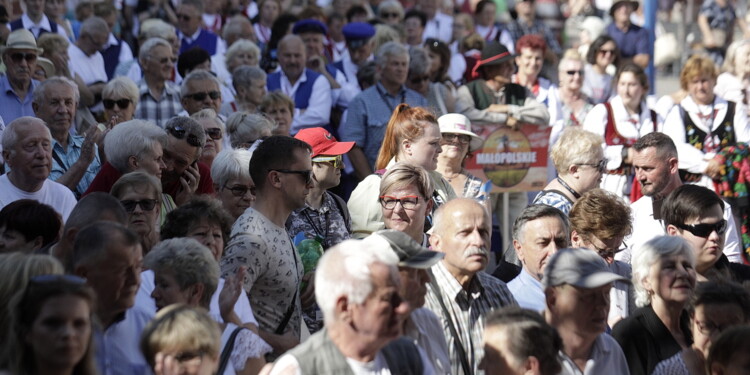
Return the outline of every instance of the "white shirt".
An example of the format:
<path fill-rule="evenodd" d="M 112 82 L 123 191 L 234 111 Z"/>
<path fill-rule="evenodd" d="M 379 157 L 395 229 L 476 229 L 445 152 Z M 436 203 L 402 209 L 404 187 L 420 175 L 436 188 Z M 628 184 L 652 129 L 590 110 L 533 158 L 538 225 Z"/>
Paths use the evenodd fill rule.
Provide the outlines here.
<path fill-rule="evenodd" d="M 61 215 L 64 224 L 77 202 L 72 191 L 65 186 L 52 180 L 46 179 L 40 189 L 34 192 L 29 192 L 21 190 L 14 185 L 9 179 L 7 173 L 0 176 L 0 209 L 13 202 L 22 199 L 31 199 L 50 206 Z"/>
<path fill-rule="evenodd" d="M 437 11 L 434 18 L 427 21 L 423 34 L 423 41 L 429 38 L 435 38 L 447 43 L 451 42 L 452 36 L 452 31 L 453 17 L 450 16 Z"/>
<path fill-rule="evenodd" d="M 71 43 L 68 48 L 68 52 L 70 59 L 70 63 L 71 73 L 79 75 L 87 86 L 96 82 L 108 82 L 103 56 L 98 51 L 89 56 L 88 56 L 76 45 Z"/>
<path fill-rule="evenodd" d="M 27 29 L 33 33 L 36 39 L 38 39 L 41 29 L 51 32 L 51 27 L 49 18 L 45 15 L 43 15 L 39 23 L 34 23 L 25 12 L 21 17 L 23 28 Z M 67 40 L 70 40 L 64 28 L 58 24 L 57 33 L 62 36 Z M 10 25 L 8 22 L 8 28 Z"/>
<path fill-rule="evenodd" d="M 540 281 L 536 279 L 524 268 L 518 276 L 506 284 L 520 307 L 529 309 L 540 312 L 546 309 L 546 301 L 543 287 Z"/>
<path fill-rule="evenodd" d="M 562 368 L 560 375 L 596 375 L 600 374 L 615 375 L 629 375 L 630 371 L 624 354 L 617 342 L 610 335 L 602 333 L 598 336 L 592 345 L 591 352 L 585 366 L 584 371 L 580 371 L 577 365 L 562 351 L 558 354 L 561 360 Z"/>
<path fill-rule="evenodd" d="M 307 109 L 294 108 L 294 116 L 290 131 L 291 134 L 296 134 L 300 129 L 325 125 L 330 122 L 330 113 L 332 104 L 331 87 L 327 79 L 321 75 L 314 82 Z M 292 85 L 282 69 L 281 71 L 281 91 L 293 100 L 295 99 L 296 90 L 302 82 L 306 82 L 307 78 L 306 74 L 303 72 L 297 81 Z"/>

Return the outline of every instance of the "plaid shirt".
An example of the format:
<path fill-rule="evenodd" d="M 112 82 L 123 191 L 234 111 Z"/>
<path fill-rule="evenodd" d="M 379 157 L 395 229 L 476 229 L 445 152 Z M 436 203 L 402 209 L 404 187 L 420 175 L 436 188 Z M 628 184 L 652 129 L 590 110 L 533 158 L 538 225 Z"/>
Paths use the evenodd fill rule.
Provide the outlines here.
<path fill-rule="evenodd" d="M 174 117 L 183 110 L 180 100 L 180 88 L 172 82 L 166 81 L 160 100 L 157 101 L 151 93 L 145 80 L 140 80 L 139 87 L 139 102 L 134 115 L 139 119 L 152 121 L 159 127 L 164 128 L 165 123 L 171 118 Z"/>
<path fill-rule="evenodd" d="M 522 36 L 530 34 L 536 34 L 542 36 L 547 44 L 547 47 L 553 51 L 558 56 L 562 55 L 562 49 L 555 34 L 550 29 L 543 21 L 537 19 L 531 24 L 526 24 L 525 22 L 516 20 L 508 23 L 507 28 L 515 44 Z M 520 53 L 520 51 L 516 51 L 516 53 Z"/>
<path fill-rule="evenodd" d="M 467 292 L 450 273 L 441 261 L 431 268 L 434 278 L 440 289 L 441 295 L 458 334 L 469 364 L 473 367 L 473 374 L 480 375 L 485 373 L 477 367 L 484 355 L 483 346 L 483 336 L 486 315 L 493 310 L 501 307 L 517 305 L 516 301 L 504 283 L 498 279 L 481 271 L 475 274 L 470 283 Z M 470 375 L 464 373 L 459 355 L 454 344 L 455 338 L 452 334 L 444 312 L 440 304 L 432 283 L 428 283 L 425 307 L 433 311 L 441 319 L 451 358 L 452 374 Z"/>

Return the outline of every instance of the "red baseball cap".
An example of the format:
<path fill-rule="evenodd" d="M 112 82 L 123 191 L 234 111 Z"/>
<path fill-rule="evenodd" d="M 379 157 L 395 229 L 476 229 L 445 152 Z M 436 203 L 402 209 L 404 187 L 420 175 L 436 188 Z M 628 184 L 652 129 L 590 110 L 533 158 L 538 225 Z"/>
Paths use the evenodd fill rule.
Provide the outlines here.
<path fill-rule="evenodd" d="M 334 136 L 327 130 L 321 127 L 317 127 L 313 128 L 308 128 L 300 130 L 294 137 L 309 144 L 312 148 L 312 157 L 315 157 L 319 155 L 341 155 L 346 153 L 352 149 L 356 142 L 338 142 Z"/>

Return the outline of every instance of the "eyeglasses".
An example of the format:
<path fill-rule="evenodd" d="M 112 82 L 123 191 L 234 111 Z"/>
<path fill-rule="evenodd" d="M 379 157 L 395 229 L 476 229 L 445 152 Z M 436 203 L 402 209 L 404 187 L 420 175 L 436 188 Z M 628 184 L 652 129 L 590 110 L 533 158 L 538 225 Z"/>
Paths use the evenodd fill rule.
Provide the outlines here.
<path fill-rule="evenodd" d="M 312 184 L 313 180 L 313 171 L 311 170 L 300 170 L 278 169 L 271 169 L 268 171 L 275 171 L 280 173 L 291 174 L 296 174 L 302 176 L 305 180 L 305 184 L 307 185 Z"/>
<path fill-rule="evenodd" d="M 583 70 L 569 70 L 565 73 L 569 76 L 573 76 L 577 74 L 581 76 L 583 75 Z"/>
<path fill-rule="evenodd" d="M 717 223 L 709 224 L 705 223 L 701 224 L 695 224 L 691 225 L 685 224 L 675 224 L 676 227 L 687 231 L 698 237 L 707 238 L 711 233 L 715 231 L 719 235 L 723 235 L 727 228 L 727 221 L 723 219 Z"/>
<path fill-rule="evenodd" d="M 379 197 L 379 201 L 382 207 L 386 209 L 391 210 L 395 208 L 397 203 L 400 203 L 402 207 L 407 210 L 414 210 L 419 202 L 419 196 L 405 196 L 398 198 L 391 196 L 384 195 Z"/>
<path fill-rule="evenodd" d="M 149 59 L 155 60 L 159 63 L 163 65 L 166 64 L 173 64 L 178 60 L 174 57 L 172 57 L 170 56 L 161 58 L 157 60 L 152 56 L 148 56 Z"/>
<path fill-rule="evenodd" d="M 312 162 L 317 163 L 328 163 L 332 165 L 333 167 L 338 169 L 343 167 L 343 158 L 340 154 L 336 156 L 319 156 L 312 158 Z"/>
<path fill-rule="evenodd" d="M 125 200 L 121 201 L 121 203 L 127 212 L 131 213 L 135 211 L 136 206 L 140 206 L 143 211 L 149 211 L 153 210 L 156 205 L 158 201 L 155 199 L 144 199 L 142 200 Z"/>
<path fill-rule="evenodd" d="M 467 135 L 462 134 L 450 133 L 443 133 L 442 135 L 442 139 L 443 141 L 448 143 L 457 142 L 462 145 L 466 145 L 467 144 L 471 141 L 471 137 Z"/>
<path fill-rule="evenodd" d="M 605 259 L 614 257 L 614 255 L 626 249 L 627 245 L 623 242 L 620 247 L 616 249 L 605 248 L 601 248 L 596 245 L 589 239 L 587 239 L 588 244 L 589 243 L 590 247 L 598 253 L 598 255 Z"/>
<path fill-rule="evenodd" d="M 400 17 L 399 13 L 395 12 L 392 13 L 388 12 L 383 12 L 385 13 L 381 13 L 380 17 L 383 18 L 398 18 Z"/>
<path fill-rule="evenodd" d="M 424 75 L 426 76 L 415 77 L 410 80 L 411 83 L 413 84 L 417 84 L 421 83 L 425 81 L 429 81 L 429 76 Z"/>
<path fill-rule="evenodd" d="M 598 171 L 596 172 L 602 173 L 606 171 L 606 168 L 608 161 L 606 158 L 601 160 L 596 164 L 579 164 L 577 165 L 584 166 L 590 166 L 594 167 Z"/>
<path fill-rule="evenodd" d="M 107 109 L 113 109 L 116 104 L 120 109 L 124 109 L 129 107 L 132 100 L 128 99 L 120 99 L 116 100 L 110 99 L 104 99 L 102 100 L 103 106 Z"/>
<path fill-rule="evenodd" d="M 187 137 L 185 138 L 186 133 L 186 129 L 179 126 L 171 126 L 164 129 L 176 138 L 181 139 L 186 139 L 187 143 L 192 146 L 197 147 L 203 147 L 195 134 L 187 134 Z"/>
<path fill-rule="evenodd" d="M 255 195 L 255 187 L 249 187 L 242 185 L 237 185 L 230 187 L 224 185 L 223 189 L 227 189 L 230 190 L 233 196 L 238 197 L 243 197 L 248 193 L 246 192 L 250 191 L 251 195 Z"/>
<path fill-rule="evenodd" d="M 221 140 L 223 136 L 222 132 L 220 128 L 209 128 L 204 130 L 207 136 L 214 140 Z"/>
<path fill-rule="evenodd" d="M 598 53 L 603 55 L 608 54 L 614 54 L 615 52 L 615 50 L 613 49 L 600 49 L 598 52 Z"/>
<path fill-rule="evenodd" d="M 203 92 L 190 94 L 186 94 L 185 97 L 197 101 L 202 101 L 206 99 L 206 97 L 210 97 L 210 99 L 215 100 L 221 98 L 221 93 L 218 91 L 211 91 L 209 92 Z"/>
<path fill-rule="evenodd" d="M 17 52 L 15 53 L 11 53 L 10 56 L 11 60 L 15 63 L 19 63 L 23 60 L 25 60 L 30 63 L 36 61 L 38 57 L 36 53 L 25 53 Z"/>

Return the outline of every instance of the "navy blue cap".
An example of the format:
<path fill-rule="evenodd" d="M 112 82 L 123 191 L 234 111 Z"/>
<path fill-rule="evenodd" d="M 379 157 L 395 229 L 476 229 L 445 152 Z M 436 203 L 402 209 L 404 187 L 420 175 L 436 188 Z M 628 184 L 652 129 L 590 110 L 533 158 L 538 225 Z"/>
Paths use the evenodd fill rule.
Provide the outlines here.
<path fill-rule="evenodd" d="M 299 21 L 295 23 L 292 30 L 293 34 L 310 33 L 318 33 L 326 35 L 328 31 L 326 26 L 321 21 L 314 19 L 305 19 Z"/>
<path fill-rule="evenodd" d="M 376 31 L 374 27 L 371 24 L 362 22 L 352 22 L 344 26 L 342 31 L 345 37 L 348 46 L 353 48 L 357 48 L 365 44 L 369 39 L 375 35 Z"/>

